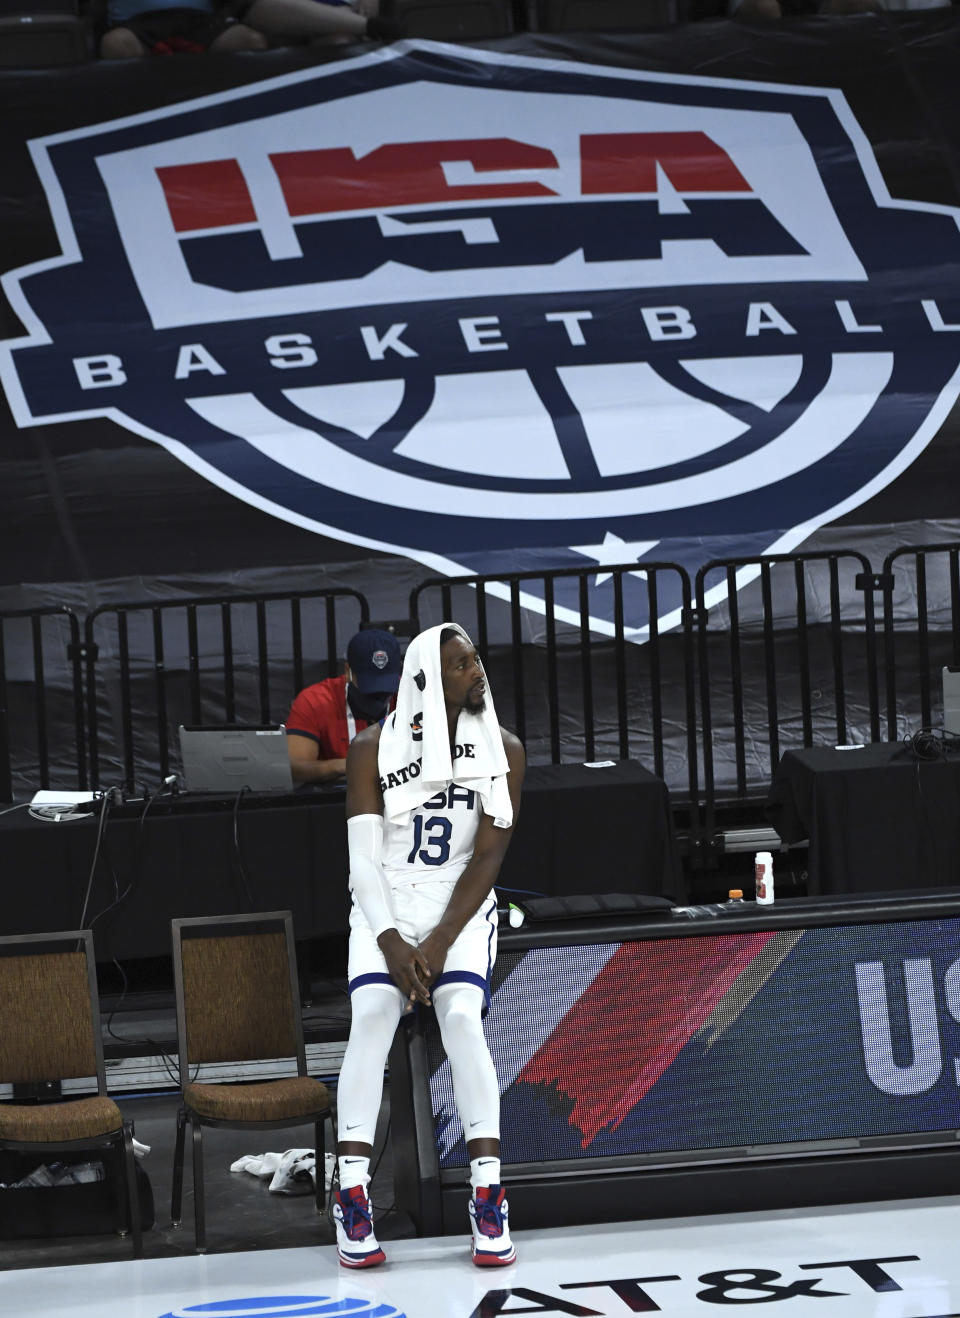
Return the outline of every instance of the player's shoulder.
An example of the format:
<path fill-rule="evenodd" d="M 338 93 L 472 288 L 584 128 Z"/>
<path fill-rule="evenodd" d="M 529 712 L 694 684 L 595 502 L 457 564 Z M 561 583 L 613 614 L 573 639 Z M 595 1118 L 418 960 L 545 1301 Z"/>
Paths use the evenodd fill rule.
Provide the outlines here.
<path fill-rule="evenodd" d="M 378 750 L 380 734 L 380 724 L 375 724 L 358 732 L 349 745 L 346 760 L 346 781 L 347 787 L 346 810 L 348 819 L 358 814 L 383 813 L 383 804 L 378 763 Z"/>
<path fill-rule="evenodd" d="M 501 726 L 500 730 L 506 755 L 511 769 L 523 767 L 525 763 L 525 752 L 522 742 L 513 732 Z"/>
<path fill-rule="evenodd" d="M 351 743 L 351 752 L 356 747 L 361 754 L 365 755 L 376 752 L 379 742 L 382 728 L 380 722 L 376 722 L 358 732 Z"/>
<path fill-rule="evenodd" d="M 346 758 L 346 774 L 348 793 L 348 816 L 351 790 L 366 790 L 364 785 L 376 784 L 379 793 L 378 748 L 381 728 L 378 723 L 358 732 L 349 745 Z"/>

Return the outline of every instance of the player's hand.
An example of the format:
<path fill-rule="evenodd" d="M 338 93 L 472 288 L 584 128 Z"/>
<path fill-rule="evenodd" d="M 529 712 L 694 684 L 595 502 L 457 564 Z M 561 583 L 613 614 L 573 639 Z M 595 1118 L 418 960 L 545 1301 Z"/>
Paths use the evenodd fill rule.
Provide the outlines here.
<path fill-rule="evenodd" d="M 377 941 L 383 953 L 391 978 L 411 1004 L 418 1001 L 429 1005 L 430 997 L 428 986 L 431 976 L 430 966 L 421 948 L 407 942 L 396 929 L 389 929 L 380 935 Z"/>
<path fill-rule="evenodd" d="M 439 930 L 435 928 L 420 944 L 418 948 L 430 966 L 430 974 L 429 983 L 435 982 L 442 972 L 451 942 L 449 938 Z"/>

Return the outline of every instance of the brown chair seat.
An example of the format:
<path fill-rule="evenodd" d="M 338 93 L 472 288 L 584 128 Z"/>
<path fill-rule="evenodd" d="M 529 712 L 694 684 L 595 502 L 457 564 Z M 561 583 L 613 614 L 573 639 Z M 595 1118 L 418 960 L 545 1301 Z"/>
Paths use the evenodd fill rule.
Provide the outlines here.
<path fill-rule="evenodd" d="M 213 1120 L 266 1122 L 291 1120 L 302 1116 L 305 1122 L 330 1109 L 329 1089 L 320 1081 L 303 1075 L 276 1080 L 252 1084 L 190 1083 L 184 1087 L 183 1095 L 186 1106 L 201 1116 Z"/>
<path fill-rule="evenodd" d="M 0 1139 L 5 1140 L 43 1143 L 89 1139 L 116 1133 L 122 1129 L 123 1122 L 120 1110 L 114 1101 L 107 1097 L 95 1096 L 61 1103 L 21 1105 L 0 1105 Z"/>

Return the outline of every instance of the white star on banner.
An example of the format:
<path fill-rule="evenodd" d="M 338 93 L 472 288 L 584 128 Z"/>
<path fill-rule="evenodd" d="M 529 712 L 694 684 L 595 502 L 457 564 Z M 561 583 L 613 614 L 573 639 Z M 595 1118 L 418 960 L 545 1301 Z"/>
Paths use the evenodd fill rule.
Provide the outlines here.
<path fill-rule="evenodd" d="M 658 544 L 658 541 L 642 542 L 626 542 L 618 536 L 608 531 L 605 535 L 602 544 L 578 546 L 570 546 L 572 551 L 597 561 L 598 565 L 621 565 L 640 559 Z M 612 573 L 600 571 L 595 578 L 594 585 L 599 586 L 611 578 Z M 646 573 L 641 569 L 630 574 L 639 578 L 646 578 Z"/>

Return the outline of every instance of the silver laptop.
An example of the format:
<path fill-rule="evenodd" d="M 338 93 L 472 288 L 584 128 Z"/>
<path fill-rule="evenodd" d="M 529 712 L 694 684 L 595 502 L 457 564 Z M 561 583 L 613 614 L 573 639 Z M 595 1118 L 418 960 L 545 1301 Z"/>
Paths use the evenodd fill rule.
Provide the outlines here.
<path fill-rule="evenodd" d="M 208 792 L 233 793 L 245 788 L 252 791 L 291 790 L 293 783 L 286 741 L 285 725 L 245 726 L 194 727 L 180 726 L 179 732 L 184 784 L 187 792 Z"/>

